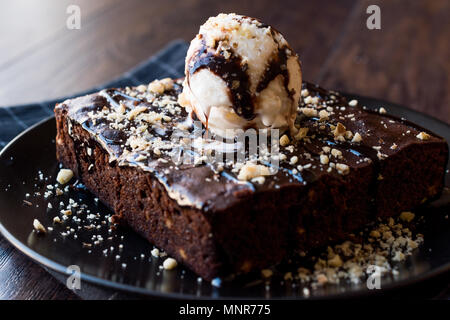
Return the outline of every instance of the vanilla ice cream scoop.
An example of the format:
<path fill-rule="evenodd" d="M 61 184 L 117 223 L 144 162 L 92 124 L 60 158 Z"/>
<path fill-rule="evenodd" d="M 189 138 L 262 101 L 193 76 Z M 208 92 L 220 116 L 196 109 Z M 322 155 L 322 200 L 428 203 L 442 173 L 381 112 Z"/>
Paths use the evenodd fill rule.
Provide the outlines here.
<path fill-rule="evenodd" d="M 213 132 L 224 137 L 230 137 L 236 134 L 237 129 L 245 130 L 249 128 L 262 129 L 278 128 L 295 130 L 294 126 L 302 83 L 300 63 L 298 57 L 281 34 L 270 26 L 264 24 L 254 18 L 233 14 L 221 14 L 210 18 L 200 28 L 198 35 L 192 40 L 186 58 L 186 62 L 184 88 L 179 100 L 180 104 L 196 114 L 198 118 Z"/>

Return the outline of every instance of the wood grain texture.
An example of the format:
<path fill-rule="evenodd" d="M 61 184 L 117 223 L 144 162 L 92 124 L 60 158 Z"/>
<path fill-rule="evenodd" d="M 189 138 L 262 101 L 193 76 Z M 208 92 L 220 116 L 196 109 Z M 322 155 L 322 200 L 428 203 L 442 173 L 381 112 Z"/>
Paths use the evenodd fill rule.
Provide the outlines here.
<path fill-rule="evenodd" d="M 444 0 L 420 1 L 379 1 L 365 0 L 360 2 L 350 18 L 346 29 L 328 58 L 321 72 L 315 81 L 325 87 L 393 101 L 433 116 L 450 124 L 450 1 Z M 365 26 L 367 15 L 365 11 L 368 5 L 378 3 L 381 9 L 381 30 L 368 30 Z"/>
<path fill-rule="evenodd" d="M 268 0 L 253 1 L 237 0 L 218 2 L 198 0 L 170 1 L 170 5 L 164 0 L 95 1 L 96 7 L 90 8 L 92 1 L 67 1 L 63 4 L 74 3 L 81 7 L 82 21 L 81 30 L 68 30 L 65 26 L 65 6 L 60 3 L 58 12 L 38 11 L 32 24 L 47 26 L 41 28 L 46 35 L 39 41 L 30 45 L 24 43 L 22 51 L 18 49 L 19 43 L 14 42 L 15 48 L 12 52 L 0 53 L 0 105 L 12 105 L 68 95 L 99 85 L 121 74 L 156 52 L 173 39 L 180 38 L 189 41 L 194 37 L 200 25 L 210 16 L 222 12 L 237 12 L 257 17 L 277 27 L 301 55 L 304 68 L 305 78 L 315 78 L 342 28 L 346 24 L 347 14 L 356 1 L 350 0 L 335 2 L 323 0 L 315 1 L 313 6 L 310 2 L 293 0 L 280 2 Z M 57 23 L 48 24 L 49 14 L 55 15 Z M 20 39 L 28 31 L 20 29 L 18 33 Z M 3 11 L 3 15 L 8 19 L 8 13 Z"/>
<path fill-rule="evenodd" d="M 364 0 L 316 1 L 231 0 L 218 2 L 206 0 L 127 0 L 42 0 L 17 0 L 4 3 L 0 12 L 0 106 L 19 104 L 69 95 L 101 84 L 121 74 L 156 52 L 173 39 L 191 40 L 205 19 L 220 12 L 235 12 L 257 17 L 281 31 L 301 57 L 304 79 L 326 87 L 397 102 L 450 123 L 450 43 L 450 2 L 446 0 L 403 0 L 381 1 Z M 42 268 L 17 251 L 0 236 L 0 299 L 78 299 L 76 295 L 51 276 Z M 366 29 L 366 9 L 369 4 L 378 4 L 381 9 L 382 30 L 371 30 Z M 66 25 L 66 9 L 69 4 L 80 5 L 82 15 L 81 30 L 67 30 Z M 78 294 L 85 298 L 124 298 L 121 294 L 88 289 Z M 439 294 L 441 298 L 448 298 L 450 294 L 448 288 Z"/>
<path fill-rule="evenodd" d="M 41 267 L 26 257 L 7 242 L 4 238 L 0 236 L 0 300 L 7 299 L 27 300 L 44 299 L 56 299 L 60 300 L 75 299 L 80 299 L 72 291 L 56 280 Z"/>

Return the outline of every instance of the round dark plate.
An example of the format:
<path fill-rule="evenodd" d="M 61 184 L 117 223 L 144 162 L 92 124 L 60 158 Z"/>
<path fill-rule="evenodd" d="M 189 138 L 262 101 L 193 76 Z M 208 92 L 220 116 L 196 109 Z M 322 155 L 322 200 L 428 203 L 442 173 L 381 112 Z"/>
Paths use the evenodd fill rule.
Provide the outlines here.
<path fill-rule="evenodd" d="M 302 287 L 274 279 L 268 287 L 256 277 L 249 276 L 232 281 L 223 281 L 221 287 L 216 287 L 205 281 L 199 281 L 197 276 L 181 266 L 173 270 L 161 270 L 162 259 L 151 257 L 152 245 L 130 230 L 120 228 L 112 233 L 108 232 L 108 226 L 104 225 L 98 230 L 88 230 L 83 228 L 77 232 L 78 238 L 74 239 L 73 235 L 64 237 L 60 234 L 69 226 L 76 229 L 79 225 L 71 220 L 62 225 L 55 225 L 53 230 L 43 237 L 33 232 L 32 223 L 36 217 L 46 226 L 52 226 L 52 218 L 57 215 L 59 201 L 68 202 L 69 198 L 80 200 L 87 205 L 93 214 L 98 213 L 103 216 L 111 213 L 109 209 L 97 202 L 88 191 L 78 188 L 73 188 L 66 194 L 57 199 L 52 197 L 47 200 L 42 196 L 47 184 L 54 184 L 58 166 L 55 156 L 55 118 L 50 118 L 35 125 L 18 136 L 4 148 L 0 154 L 0 231 L 13 245 L 32 259 L 49 268 L 63 274 L 72 274 L 66 268 L 71 265 L 80 267 L 82 280 L 88 281 L 98 285 L 146 295 L 177 298 L 303 298 Z M 424 226 L 425 243 L 399 266 L 400 272 L 398 276 L 387 275 L 381 279 L 382 291 L 413 284 L 450 270 L 450 222 L 438 208 L 431 206 L 425 209 L 429 211 Z M 380 100 L 349 95 L 358 99 L 360 104 L 372 108 L 385 107 L 389 113 L 405 118 L 433 131 L 450 141 L 450 127 L 442 122 L 406 108 Z M 311 297 L 346 297 L 366 294 L 371 292 L 364 282 L 359 284 L 342 283 L 338 285 L 327 285 L 311 292 Z M 100 234 L 105 240 L 98 245 L 88 248 L 82 246 L 83 241 L 89 242 L 94 234 Z M 113 254 L 105 255 L 103 251 L 114 246 Z M 450 178 L 447 173 L 445 185 L 450 186 Z M 53 204 L 53 209 L 46 209 L 49 201 Z M 31 202 L 32 206 L 23 204 L 25 199 Z M 39 178 L 40 172 L 44 178 L 43 182 Z M 37 190 L 41 195 L 33 195 Z M 30 197 L 24 198 L 28 192 Z"/>

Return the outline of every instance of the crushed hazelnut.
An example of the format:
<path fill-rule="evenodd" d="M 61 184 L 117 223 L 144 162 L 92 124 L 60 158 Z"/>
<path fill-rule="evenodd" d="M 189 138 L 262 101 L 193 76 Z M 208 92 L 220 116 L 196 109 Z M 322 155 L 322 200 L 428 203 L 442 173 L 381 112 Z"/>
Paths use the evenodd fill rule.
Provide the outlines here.
<path fill-rule="evenodd" d="M 147 86 L 140 84 L 142 85 L 137 86 L 136 89 L 138 91 L 142 93 L 146 91 L 147 90 Z"/>
<path fill-rule="evenodd" d="M 350 106 L 354 107 L 358 105 L 358 100 L 352 99 L 354 100 L 352 100 L 347 104 Z"/>
<path fill-rule="evenodd" d="M 283 135 L 280 139 L 280 145 L 283 146 L 287 146 L 290 142 L 289 137 L 287 135 Z"/>
<path fill-rule="evenodd" d="M 160 82 L 164 87 L 165 91 L 171 90 L 173 87 L 174 83 L 173 79 L 169 78 L 163 78 L 165 79 L 161 79 Z"/>
<path fill-rule="evenodd" d="M 310 94 L 309 93 L 308 89 L 302 89 L 301 91 L 301 95 L 302 97 L 306 97 Z"/>
<path fill-rule="evenodd" d="M 405 211 L 403 212 L 401 212 L 399 219 L 400 217 L 400 221 L 401 220 L 409 223 L 410 222 L 415 218 L 415 214 L 411 212 Z"/>
<path fill-rule="evenodd" d="M 338 122 L 333 132 L 334 136 L 337 137 L 345 135 L 346 131 L 346 128 L 342 123 Z"/>
<path fill-rule="evenodd" d="M 157 258 L 158 256 L 159 258 L 160 254 L 159 249 L 155 248 L 153 250 L 152 248 L 151 254 L 152 256 Z"/>
<path fill-rule="evenodd" d="M 265 269 L 261 270 L 261 273 L 264 278 L 270 278 L 273 274 L 272 270 L 268 269 Z"/>
<path fill-rule="evenodd" d="M 317 277 L 317 281 L 319 285 L 323 285 L 327 283 L 328 281 L 328 280 L 327 276 L 323 274 L 319 274 Z"/>
<path fill-rule="evenodd" d="M 342 156 L 342 151 L 333 148 L 331 151 L 331 153 L 334 157 L 339 158 L 343 157 Z"/>
<path fill-rule="evenodd" d="M 317 116 L 317 110 L 314 108 L 309 108 L 305 107 L 300 109 L 305 116 L 309 117 L 313 117 Z"/>
<path fill-rule="evenodd" d="M 47 231 L 46 229 L 41 223 L 38 219 L 34 219 L 33 222 L 33 226 L 35 230 L 39 233 L 46 233 Z"/>
<path fill-rule="evenodd" d="M 320 160 L 321 164 L 324 164 L 325 165 L 329 163 L 329 157 L 326 155 L 320 155 Z"/>
<path fill-rule="evenodd" d="M 157 80 L 155 80 L 148 85 L 148 90 L 152 92 L 157 94 L 161 94 L 163 93 L 165 89 L 164 85 L 161 81 Z"/>
<path fill-rule="evenodd" d="M 352 142 L 357 142 L 355 143 L 360 142 L 362 141 L 362 137 L 359 133 L 355 133 L 355 135 L 353 137 Z"/>
<path fill-rule="evenodd" d="M 270 175 L 270 173 L 269 168 L 263 165 L 259 165 L 251 163 L 248 163 L 243 166 L 242 167 L 239 172 L 238 177 L 239 180 L 244 180 L 244 181 L 252 179 L 256 177 Z"/>
<path fill-rule="evenodd" d="M 141 106 L 137 107 L 128 112 L 127 115 L 128 120 L 132 120 L 135 119 L 136 116 L 143 112 L 147 110 L 148 108 L 144 106 Z"/>
<path fill-rule="evenodd" d="M 320 119 L 320 121 L 324 121 L 329 119 L 329 112 L 328 112 L 325 110 L 320 110 L 318 114 Z"/>
<path fill-rule="evenodd" d="M 62 169 L 58 172 L 57 179 L 56 177 L 57 182 L 63 185 L 67 183 L 72 179 L 73 175 L 74 175 L 72 170 L 70 169 Z"/>
<path fill-rule="evenodd" d="M 169 257 L 165 261 L 164 259 L 163 265 L 164 269 L 169 270 L 170 270 L 174 269 L 177 265 L 177 261 L 174 259 Z"/>
<path fill-rule="evenodd" d="M 300 128 L 298 132 L 295 136 L 295 140 L 300 140 L 306 137 L 309 130 L 309 128 Z"/>
<path fill-rule="evenodd" d="M 430 137 L 430 135 L 424 132 L 420 132 L 417 136 L 416 134 L 416 137 L 421 140 L 428 140 Z"/>
<path fill-rule="evenodd" d="M 339 163 L 337 163 L 336 166 L 336 168 L 340 174 L 348 174 L 350 169 L 348 165 Z"/>
<path fill-rule="evenodd" d="M 337 254 L 336 254 L 330 259 L 328 259 L 328 265 L 331 267 L 341 267 L 343 264 L 341 257 Z"/>

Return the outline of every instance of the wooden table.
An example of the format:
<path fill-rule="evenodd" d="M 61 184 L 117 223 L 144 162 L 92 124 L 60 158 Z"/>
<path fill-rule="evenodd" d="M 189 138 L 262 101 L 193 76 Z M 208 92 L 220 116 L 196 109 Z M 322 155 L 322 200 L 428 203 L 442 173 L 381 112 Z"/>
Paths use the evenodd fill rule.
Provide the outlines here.
<path fill-rule="evenodd" d="M 148 1 L 134 0 L 125 1 L 115 0 L 68 0 L 34 1 L 16 0 L 2 3 L 0 25 L 0 106 L 19 104 L 69 95 L 103 83 L 121 74 L 156 52 L 172 39 L 179 38 L 189 41 L 196 33 L 200 24 L 209 16 L 222 12 L 235 12 L 256 17 L 274 26 L 283 33 L 292 46 L 299 54 L 302 62 L 304 79 L 328 88 L 375 97 L 399 103 L 450 123 L 450 0 L 401 1 L 349 0 L 332 1 L 320 0 L 313 1 L 231 0 L 216 2 L 205 0 L 183 0 L 179 1 L 157 0 Z M 78 298 L 39 266 L 32 262 L 0 238 L 0 299 L 74 299 Z M 376 3 L 381 9 L 381 30 L 370 30 L 366 27 L 367 7 Z M 81 10 L 81 30 L 69 30 L 66 26 L 68 4 L 77 4 Z"/>

